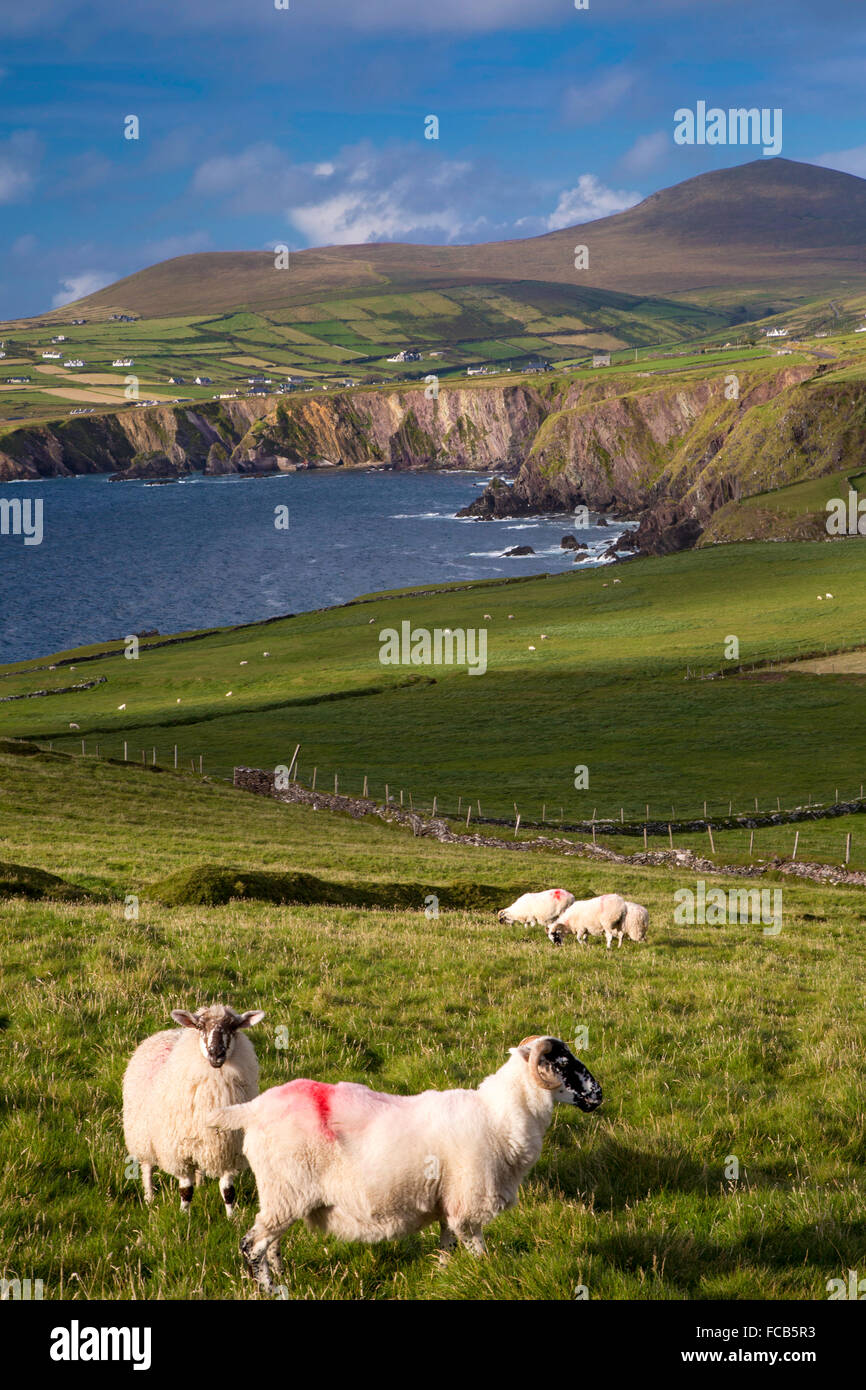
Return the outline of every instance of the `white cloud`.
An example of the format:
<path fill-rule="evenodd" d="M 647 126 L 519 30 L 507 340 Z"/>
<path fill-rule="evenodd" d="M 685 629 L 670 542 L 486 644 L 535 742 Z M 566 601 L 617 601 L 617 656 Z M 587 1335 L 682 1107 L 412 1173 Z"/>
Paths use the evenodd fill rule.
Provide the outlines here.
<path fill-rule="evenodd" d="M 820 166 L 866 178 L 866 144 L 846 150 L 823 154 L 814 162 Z"/>
<path fill-rule="evenodd" d="M 659 131 L 638 138 L 619 163 L 626 172 L 637 174 L 644 174 L 657 168 L 671 151 L 673 141 L 669 132 Z"/>
<path fill-rule="evenodd" d="M 603 218 L 626 209 L 641 201 L 642 195 L 636 192 L 608 189 L 594 174 L 584 174 L 579 177 L 576 186 L 561 193 L 554 211 L 546 220 L 547 229 L 551 231 L 569 226 Z"/>
<path fill-rule="evenodd" d="M 101 271 L 84 271 L 61 278 L 61 290 L 52 298 L 52 308 L 59 308 L 76 301 L 89 295 L 109 284 L 117 277 L 113 274 Z"/>
<path fill-rule="evenodd" d="M 0 147 L 0 204 L 8 204 L 26 200 L 35 185 L 36 173 L 42 153 L 42 145 L 34 131 L 21 131 L 13 133 Z"/>

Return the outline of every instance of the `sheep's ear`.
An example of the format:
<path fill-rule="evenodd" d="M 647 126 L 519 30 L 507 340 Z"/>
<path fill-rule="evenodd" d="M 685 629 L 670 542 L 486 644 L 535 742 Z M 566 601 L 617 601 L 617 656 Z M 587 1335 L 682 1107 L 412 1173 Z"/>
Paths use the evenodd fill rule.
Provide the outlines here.
<path fill-rule="evenodd" d="M 185 1027 L 192 1028 L 200 1028 L 200 1022 L 195 1014 L 185 1010 L 172 1010 L 171 1015 L 172 1019 L 179 1024 Z"/>
<path fill-rule="evenodd" d="M 254 1026 L 264 1019 L 266 1013 L 260 1009 L 253 1011 L 248 1011 L 238 1017 L 234 1025 L 235 1028 L 248 1028 Z"/>

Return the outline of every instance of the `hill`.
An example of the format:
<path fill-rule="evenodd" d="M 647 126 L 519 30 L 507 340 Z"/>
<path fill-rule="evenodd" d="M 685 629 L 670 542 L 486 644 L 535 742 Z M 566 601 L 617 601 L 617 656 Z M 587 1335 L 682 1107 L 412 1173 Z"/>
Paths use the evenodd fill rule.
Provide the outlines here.
<path fill-rule="evenodd" d="M 437 246 L 387 243 L 319 248 L 292 253 L 289 272 L 275 271 L 271 252 L 218 252 L 181 256 L 129 276 L 69 307 L 96 315 L 119 308 L 145 316 L 224 312 L 231 308 L 265 311 L 345 291 L 405 293 L 425 289 L 508 281 L 596 288 L 634 295 L 662 296 L 722 288 L 735 294 L 763 289 L 769 296 L 817 290 L 866 275 L 866 181 L 851 175 L 779 158 L 752 162 L 698 176 L 653 194 L 627 212 L 531 238 L 467 246 Z M 589 269 L 574 270 L 574 245 L 589 245 Z"/>

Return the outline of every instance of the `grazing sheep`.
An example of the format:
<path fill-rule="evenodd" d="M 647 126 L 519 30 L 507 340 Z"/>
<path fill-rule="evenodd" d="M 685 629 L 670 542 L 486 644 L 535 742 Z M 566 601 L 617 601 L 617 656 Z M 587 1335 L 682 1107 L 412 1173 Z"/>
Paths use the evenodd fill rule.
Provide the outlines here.
<path fill-rule="evenodd" d="M 153 1202 L 152 1168 L 158 1167 L 180 1180 L 181 1211 L 189 1211 L 197 1169 L 205 1177 L 218 1178 L 227 1216 L 232 1215 L 235 1196 L 233 1178 L 246 1165 L 238 1136 L 214 1134 L 206 1119 L 217 1106 L 249 1101 L 258 1094 L 258 1062 L 251 1042 L 239 1031 L 257 1024 L 265 1015 L 257 1010 L 240 1015 L 222 1004 L 190 1012 L 175 1009 L 170 1016 L 183 1027 L 154 1034 L 139 1045 L 126 1068 L 123 1083 L 123 1125 L 128 1154 L 140 1162 L 145 1202 Z"/>
<path fill-rule="evenodd" d="M 547 926 L 547 934 L 553 945 L 561 945 L 564 933 L 574 934 L 581 943 L 590 935 L 605 935 L 608 950 L 614 936 L 621 936 L 627 907 L 626 902 L 618 893 L 600 895 L 593 898 L 574 902 Z"/>
<path fill-rule="evenodd" d="M 649 920 L 649 913 L 647 908 L 639 904 L 626 900 L 626 914 L 619 933 L 619 943 L 621 947 L 623 933 L 635 942 L 645 941 L 647 935 Z"/>
<path fill-rule="evenodd" d="M 497 920 L 502 924 L 510 924 L 520 922 L 526 927 L 537 925 L 546 926 L 567 909 L 575 901 L 573 893 L 559 888 L 533 893 L 525 893 L 508 907 L 499 911 Z"/>
<path fill-rule="evenodd" d="M 280 1271 L 279 1241 L 294 1221 L 342 1240 L 377 1242 L 413 1233 L 438 1220 L 440 1261 L 444 1262 L 458 1241 L 477 1256 L 486 1253 L 482 1230 L 498 1213 L 515 1205 L 520 1184 L 538 1159 L 556 1101 L 594 1111 L 602 1102 L 601 1087 L 563 1042 L 550 1036 L 533 1036 L 511 1049 L 509 1060 L 474 1090 L 429 1091 L 408 1096 L 377 1093 L 362 1085 L 342 1082 L 335 1085 L 301 1079 L 270 1089 L 251 1102 L 218 1110 L 210 1119 L 217 1128 L 244 1132 L 243 1149 L 257 1181 L 260 1207 L 255 1223 L 240 1242 L 247 1269 L 265 1290 L 272 1290 L 271 1273 Z"/>

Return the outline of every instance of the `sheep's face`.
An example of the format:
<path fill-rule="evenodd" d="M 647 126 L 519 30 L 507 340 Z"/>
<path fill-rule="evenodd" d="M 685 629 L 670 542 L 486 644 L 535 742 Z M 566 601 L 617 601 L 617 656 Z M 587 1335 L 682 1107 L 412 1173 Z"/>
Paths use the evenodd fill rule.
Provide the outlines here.
<path fill-rule="evenodd" d="M 498 922 L 501 924 L 510 924 L 512 920 L 508 909 L 504 909 L 498 912 Z"/>
<path fill-rule="evenodd" d="M 555 922 L 548 924 L 546 929 L 548 937 L 552 944 L 556 946 L 561 946 L 563 941 L 563 933 L 561 927 Z"/>
<path fill-rule="evenodd" d="M 575 1057 L 561 1040 L 550 1037 L 548 1049 L 537 1059 L 538 1083 L 551 1092 L 554 1102 L 573 1105 L 586 1112 L 594 1110 L 602 1103 L 603 1095 L 601 1086 L 582 1063 Z M 527 1056 L 527 1042 L 520 1046 L 520 1052 Z M 529 1044 L 537 1040 L 529 1039 Z"/>
<path fill-rule="evenodd" d="M 264 1017 L 263 1011 L 248 1011 L 240 1016 L 227 1006 L 211 1006 L 192 1013 L 181 1010 L 172 1011 L 172 1018 L 183 1026 L 196 1028 L 199 1033 L 199 1044 L 203 1056 L 212 1067 L 219 1070 L 230 1058 L 235 1048 L 235 1036 L 238 1029 L 254 1026 Z"/>

